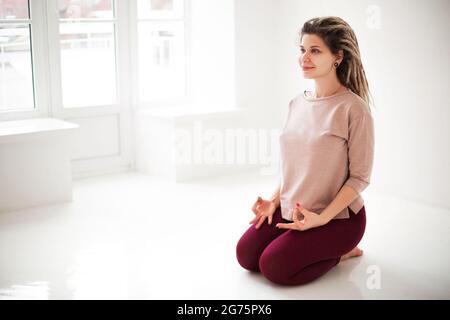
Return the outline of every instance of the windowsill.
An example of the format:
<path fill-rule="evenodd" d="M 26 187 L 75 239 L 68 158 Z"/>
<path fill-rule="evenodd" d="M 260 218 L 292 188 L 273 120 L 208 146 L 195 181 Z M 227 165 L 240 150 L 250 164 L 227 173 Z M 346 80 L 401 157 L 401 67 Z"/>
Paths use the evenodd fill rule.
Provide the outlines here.
<path fill-rule="evenodd" d="M 32 119 L 9 121 L 0 122 L 0 142 L 5 142 L 19 139 L 23 139 L 32 136 L 40 136 L 54 132 L 64 130 L 62 131 L 68 130 L 75 129 L 79 127 L 79 125 L 64 121 L 59 119 L 51 118 L 34 118 Z"/>
<path fill-rule="evenodd" d="M 223 107 L 217 108 L 207 107 L 209 108 L 189 105 L 181 105 L 179 106 L 164 107 L 154 108 L 145 108 L 143 107 L 135 109 L 135 114 L 139 116 L 149 116 L 153 117 L 173 119 L 174 118 L 192 118 L 205 117 L 217 115 L 225 115 L 229 114 L 238 113 L 243 110 L 235 107 Z"/>

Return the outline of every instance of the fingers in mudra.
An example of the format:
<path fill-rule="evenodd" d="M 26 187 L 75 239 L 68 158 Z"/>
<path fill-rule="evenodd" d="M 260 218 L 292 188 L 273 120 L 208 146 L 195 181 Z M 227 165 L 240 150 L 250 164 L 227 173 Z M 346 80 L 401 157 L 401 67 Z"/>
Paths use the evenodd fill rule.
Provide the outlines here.
<path fill-rule="evenodd" d="M 256 201 L 252 207 L 252 211 L 254 214 L 258 214 L 257 207 L 259 207 L 262 201 L 263 201 L 261 197 L 259 195 Z"/>
<path fill-rule="evenodd" d="M 255 203 L 252 208 L 252 211 L 257 215 L 249 222 L 250 224 L 257 223 L 255 227 L 257 229 L 259 229 L 266 219 L 268 218 L 268 223 L 272 225 L 272 216 L 275 210 L 274 205 L 272 201 L 264 200 L 260 197 L 259 196 L 257 200 Z"/>

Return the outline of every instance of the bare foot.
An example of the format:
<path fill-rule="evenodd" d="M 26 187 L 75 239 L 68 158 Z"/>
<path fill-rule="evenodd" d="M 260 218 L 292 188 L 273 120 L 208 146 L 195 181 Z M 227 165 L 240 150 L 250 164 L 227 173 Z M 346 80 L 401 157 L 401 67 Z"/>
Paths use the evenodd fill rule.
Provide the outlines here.
<path fill-rule="evenodd" d="M 356 247 L 350 251 L 342 256 L 341 257 L 341 261 L 350 258 L 360 256 L 363 254 L 363 250 L 362 250 L 357 247 Z"/>

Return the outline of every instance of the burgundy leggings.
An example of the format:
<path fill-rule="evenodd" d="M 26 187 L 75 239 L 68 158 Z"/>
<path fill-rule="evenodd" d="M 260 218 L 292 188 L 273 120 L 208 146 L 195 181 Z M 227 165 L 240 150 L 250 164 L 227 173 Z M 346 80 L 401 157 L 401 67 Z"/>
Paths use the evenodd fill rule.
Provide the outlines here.
<path fill-rule="evenodd" d="M 303 231 L 276 228 L 276 224 L 282 222 L 291 222 L 281 217 L 280 206 L 274 212 L 272 224 L 269 226 L 267 218 L 260 228 L 256 229 L 254 224 L 244 233 L 237 244 L 236 251 L 238 262 L 243 268 L 253 271 L 260 271 L 266 278 L 275 283 L 283 285 L 298 285 L 307 283 L 323 275 L 339 263 L 341 256 L 350 251 L 359 243 L 363 236 L 365 229 L 366 221 L 365 206 L 356 214 L 349 209 L 350 219 L 334 219 L 325 225 Z"/>

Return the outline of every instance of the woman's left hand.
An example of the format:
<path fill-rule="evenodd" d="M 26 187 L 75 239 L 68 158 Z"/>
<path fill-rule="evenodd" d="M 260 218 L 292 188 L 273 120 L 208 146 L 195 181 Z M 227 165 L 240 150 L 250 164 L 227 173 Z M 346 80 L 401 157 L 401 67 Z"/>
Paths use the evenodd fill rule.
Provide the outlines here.
<path fill-rule="evenodd" d="M 304 208 L 297 202 L 295 207 L 293 211 L 293 223 L 279 223 L 275 226 L 282 229 L 289 229 L 303 231 L 324 225 L 327 223 L 320 215 L 314 212 L 308 210 Z M 299 212 L 303 214 L 304 218 L 303 220 L 299 220 L 298 216 Z"/>

